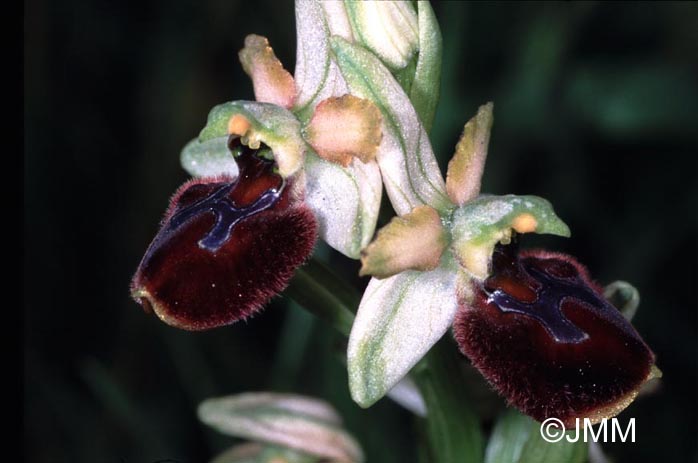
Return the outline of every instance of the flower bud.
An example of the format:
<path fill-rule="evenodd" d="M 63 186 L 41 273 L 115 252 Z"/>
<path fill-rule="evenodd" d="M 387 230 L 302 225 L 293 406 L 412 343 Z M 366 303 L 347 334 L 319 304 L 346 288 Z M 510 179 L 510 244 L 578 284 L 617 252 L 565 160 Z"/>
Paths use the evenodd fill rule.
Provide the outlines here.
<path fill-rule="evenodd" d="M 521 411 L 540 421 L 553 417 L 560 419 L 567 425 L 573 425 L 576 418 L 589 418 L 594 422 L 616 415 L 631 403 L 641 386 L 655 375 L 654 354 L 619 310 L 604 299 L 601 287 L 591 281 L 586 269 L 571 256 L 543 251 L 527 251 L 517 255 L 515 245 L 499 246 L 494 253 L 492 275 L 482 283 L 476 283 L 473 303 L 461 302 L 454 326 L 455 335 L 461 350 L 482 373 L 496 390 Z"/>
<path fill-rule="evenodd" d="M 345 3 L 347 10 L 355 35 L 361 43 L 377 55 L 390 67 L 394 69 L 400 69 L 406 66 L 419 47 L 419 29 L 417 13 L 408 1 L 353 1 Z"/>
<path fill-rule="evenodd" d="M 275 172 L 275 163 L 259 153 L 265 149 L 253 150 L 240 144 L 238 138 L 231 138 L 231 148 L 237 155 L 239 174 L 237 178 L 223 177 L 201 178 L 186 183 L 175 193 L 158 233 L 144 255 L 132 282 L 132 296 L 148 311 L 153 311 L 166 323 L 183 329 L 201 330 L 229 324 L 246 317 L 258 310 L 273 296 L 285 288 L 294 271 L 311 253 L 316 237 L 316 222 L 312 213 L 294 194 L 293 179 L 283 179 Z"/>

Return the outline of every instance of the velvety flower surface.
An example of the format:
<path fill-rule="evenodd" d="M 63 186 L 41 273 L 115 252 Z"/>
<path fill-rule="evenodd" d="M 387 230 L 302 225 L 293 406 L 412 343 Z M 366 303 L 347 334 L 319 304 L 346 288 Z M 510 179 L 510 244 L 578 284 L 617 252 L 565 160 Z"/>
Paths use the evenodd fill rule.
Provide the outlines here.
<path fill-rule="evenodd" d="M 165 322 L 184 329 L 201 330 L 226 325 L 252 314 L 286 286 L 292 274 L 311 252 L 317 236 L 344 255 L 357 260 L 374 233 L 382 195 L 381 173 L 375 155 L 383 146 L 383 113 L 373 101 L 353 95 L 330 54 L 330 27 L 321 2 L 305 1 L 296 3 L 299 34 L 298 57 L 295 76 L 286 71 L 264 36 L 248 35 L 239 57 L 245 71 L 252 79 L 256 101 L 234 101 L 214 106 L 200 135 L 186 145 L 180 156 L 181 164 L 194 178 L 176 192 L 158 234 L 145 254 L 132 282 L 132 296 L 147 309 L 155 312 Z M 349 25 L 332 25 L 333 33 L 351 39 Z M 235 141 L 232 157 L 227 143 L 229 137 Z"/>
<path fill-rule="evenodd" d="M 516 245 L 498 246 L 493 256 L 491 276 L 476 286 L 472 304 L 461 301 L 454 325 L 454 333 L 462 351 L 483 374 L 497 391 L 525 413 L 540 421 L 553 417 L 561 419 L 567 425 L 574 425 L 575 418 L 589 417 L 595 422 L 618 413 L 634 400 L 640 386 L 653 374 L 654 355 L 636 331 L 620 312 L 604 298 L 602 289 L 590 279 L 587 270 L 571 256 L 543 251 L 516 252 Z"/>
<path fill-rule="evenodd" d="M 183 329 L 200 330 L 228 324 L 251 315 L 286 286 L 293 272 L 310 254 L 316 239 L 316 221 L 313 214 L 296 195 L 292 179 L 282 179 L 274 170 L 274 162 L 259 156 L 259 151 L 242 146 L 237 138 L 231 138 L 231 149 L 236 155 L 239 171 L 238 178 L 223 177 L 201 178 L 186 183 L 175 193 L 158 233 L 143 257 L 132 283 L 132 295 L 147 310 L 152 310 L 166 323 Z"/>

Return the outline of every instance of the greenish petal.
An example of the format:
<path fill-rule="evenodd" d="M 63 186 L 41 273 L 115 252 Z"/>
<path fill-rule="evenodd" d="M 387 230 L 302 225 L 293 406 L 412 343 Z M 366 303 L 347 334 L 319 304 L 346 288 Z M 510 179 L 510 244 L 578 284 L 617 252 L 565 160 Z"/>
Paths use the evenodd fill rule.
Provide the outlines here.
<path fill-rule="evenodd" d="M 209 114 L 206 125 L 199 135 L 199 140 L 202 142 L 231 135 L 231 130 L 236 135 L 240 135 L 243 143 L 253 148 L 259 147 L 262 142 L 271 148 L 279 168 L 279 173 L 284 177 L 289 177 L 295 173 L 301 168 L 306 147 L 300 131 L 300 123 L 291 112 L 281 107 L 272 104 L 248 101 L 234 101 L 215 106 Z M 236 118 L 237 123 L 231 123 Z"/>
<path fill-rule="evenodd" d="M 507 243 L 511 240 L 512 232 L 525 233 L 531 232 L 569 237 L 570 233 L 569 227 L 556 215 L 550 203 L 545 199 L 535 196 L 522 196 L 512 195 L 500 196 L 486 195 L 473 200 L 454 210 L 449 223 L 452 235 L 452 249 L 462 266 L 476 278 L 484 279 L 488 276 L 491 257 L 495 246 L 498 242 Z"/>

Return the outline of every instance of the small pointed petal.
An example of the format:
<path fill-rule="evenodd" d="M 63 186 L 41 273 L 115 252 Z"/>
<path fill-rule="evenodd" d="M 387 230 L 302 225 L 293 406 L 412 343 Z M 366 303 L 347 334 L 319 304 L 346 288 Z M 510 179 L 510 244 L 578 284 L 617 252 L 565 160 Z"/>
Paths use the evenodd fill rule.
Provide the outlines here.
<path fill-rule="evenodd" d="M 419 206 L 411 212 L 402 216 L 394 217 L 386 226 L 379 230 L 376 238 L 366 249 L 362 251 L 360 276 L 371 275 L 379 279 L 389 277 L 406 270 L 433 270 L 438 266 L 443 252 L 448 244 L 448 236 L 442 225 L 438 212 L 429 206 Z"/>
<path fill-rule="evenodd" d="M 448 166 L 446 186 L 449 197 L 456 205 L 462 205 L 466 202 L 477 197 L 480 191 L 481 181 L 487 155 L 487 151 L 493 119 L 493 104 L 489 103 L 480 107 L 476 116 L 467 123 L 456 147 L 456 151 Z"/>
<path fill-rule="evenodd" d="M 454 333 L 462 351 L 482 373 L 496 390 L 521 411 L 540 421 L 553 417 L 562 420 L 566 426 L 573 425 L 576 419 L 589 418 L 595 423 L 618 414 L 634 400 L 641 386 L 656 375 L 653 353 L 628 321 L 603 296 L 602 289 L 590 279 L 587 270 L 571 256 L 543 251 L 527 251 L 517 255 L 514 245 L 498 246 L 493 259 L 493 274 L 483 282 L 474 282 L 475 295 L 470 302 L 463 298 L 454 326 Z"/>
<path fill-rule="evenodd" d="M 148 311 L 152 311 L 167 324 L 187 330 L 203 330 L 225 325 L 250 316 L 286 287 L 295 269 L 302 264 L 311 252 L 316 238 L 316 223 L 312 212 L 294 196 L 293 182 L 273 173 L 274 162 L 259 158 L 247 148 L 239 157 L 240 175 L 236 178 L 204 178 L 187 182 L 175 194 L 158 233 L 146 252 L 132 281 L 132 296 Z"/>
<path fill-rule="evenodd" d="M 296 92 L 294 79 L 289 72 L 285 70 L 270 46 L 267 38 L 254 34 L 246 36 L 245 46 L 239 53 L 239 58 L 246 73 L 252 78 L 256 101 L 274 104 L 288 109 L 292 107 L 295 100 Z"/>
<path fill-rule="evenodd" d="M 271 148 L 275 160 L 278 166 L 279 174 L 286 179 L 296 173 L 301 167 L 307 146 L 301 135 L 300 128 L 300 123 L 292 113 L 279 106 L 266 103 L 243 101 L 233 101 L 216 106 L 209 112 L 207 124 L 201 132 L 199 138 L 202 143 L 212 139 L 234 135 L 239 136 L 243 144 L 257 150 L 263 143 Z"/>
<path fill-rule="evenodd" d="M 322 101 L 317 106 L 309 124 L 305 129 L 305 139 L 323 159 L 340 164 L 347 167 L 354 157 L 359 158 L 363 164 L 373 160 L 382 137 L 381 128 L 382 119 L 381 114 L 377 107 L 370 101 L 347 94 L 341 97 L 332 97 Z"/>
<path fill-rule="evenodd" d="M 341 426 L 341 420 L 334 409 L 324 401 L 297 395 L 273 393 L 245 393 L 232 396 L 208 399 L 201 403 L 198 409 L 198 415 L 201 421 L 224 434 L 293 449 L 311 455 L 326 459 L 334 459 L 347 462 L 360 462 L 364 460 L 362 451 L 358 444 Z"/>
<path fill-rule="evenodd" d="M 407 271 L 383 280 L 374 279 L 370 281 L 360 304 L 349 339 L 348 354 L 349 387 L 353 400 L 362 407 L 369 407 L 394 387 L 446 332 L 451 325 L 457 308 L 456 285 L 457 277 L 455 269 L 440 267 L 429 272 Z"/>
<path fill-rule="evenodd" d="M 348 25 L 344 3 L 340 1 L 322 2 L 315 0 L 297 0 L 295 4 L 295 15 L 297 30 L 297 48 L 296 65 L 294 74 L 296 83 L 297 95 L 293 111 L 299 119 L 305 122 L 309 120 L 316 105 L 321 101 L 332 96 L 340 96 L 348 93 L 347 85 L 331 55 L 329 36 L 336 35 L 351 41 L 352 33 Z M 329 14 L 333 14 L 331 18 L 327 18 Z"/>
<path fill-rule="evenodd" d="M 402 88 L 389 71 L 372 53 L 339 37 L 331 37 L 331 44 L 339 67 L 350 88 L 352 94 L 372 101 L 380 108 L 383 118 L 383 138 L 379 147 L 377 156 L 387 193 L 396 212 L 400 215 L 406 214 L 419 205 L 428 205 L 441 212 L 453 207 L 446 193 L 445 183 L 438 166 L 427 135 L 412 104 Z"/>
<path fill-rule="evenodd" d="M 357 40 L 378 56 L 392 69 L 399 69 L 405 67 L 418 49 L 419 41 L 419 26 L 416 12 L 409 1 L 352 1 L 344 3 Z"/>
<path fill-rule="evenodd" d="M 495 245 L 500 242 L 505 244 L 511 241 L 512 230 L 518 233 L 528 233 L 551 234 L 566 237 L 570 236 L 570 231 L 566 224 L 557 217 L 548 201 L 536 196 L 518 196 L 514 195 L 496 196 L 487 195 L 471 201 L 455 210 L 452 216 L 451 232 L 453 239 L 451 247 L 461 265 L 475 278 L 484 279 L 489 275 L 491 258 Z"/>
<path fill-rule="evenodd" d="M 238 166 L 228 147 L 228 136 L 216 138 L 201 143 L 198 139 L 191 140 L 181 152 L 180 158 L 180 162 L 183 168 L 191 175 L 195 177 L 217 177 L 224 176 L 232 178 L 236 178 L 238 174 Z"/>
<path fill-rule="evenodd" d="M 309 150 L 305 157 L 304 171 L 306 180 L 305 203 L 313 212 L 317 218 L 320 237 L 332 247 L 350 258 L 358 259 L 362 248 L 368 245 L 374 234 L 380 208 L 382 189 L 381 175 L 377 163 L 373 161 L 366 163 L 354 162 L 345 168 L 338 164 L 324 160 Z"/>

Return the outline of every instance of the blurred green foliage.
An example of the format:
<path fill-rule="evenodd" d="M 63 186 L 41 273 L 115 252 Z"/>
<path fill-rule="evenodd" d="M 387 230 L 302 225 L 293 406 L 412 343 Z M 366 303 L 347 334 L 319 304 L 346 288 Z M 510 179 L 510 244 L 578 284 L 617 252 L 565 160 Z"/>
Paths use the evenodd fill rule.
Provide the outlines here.
<path fill-rule="evenodd" d="M 128 297 L 129 279 L 158 225 L 169 196 L 186 177 L 178 162 L 179 149 L 203 127 L 209 108 L 228 99 L 252 99 L 252 88 L 235 57 L 248 33 L 266 34 L 281 60 L 293 69 L 295 36 L 291 1 L 150 1 L 136 2 L 29 0 L 25 4 L 25 188 L 24 447 L 26 462 L 147 463 L 168 458 L 182 462 L 202 462 L 232 443 L 197 422 L 196 405 L 206 397 L 250 390 L 294 391 L 324 397 L 338 408 L 374 463 L 415 462 L 422 424 L 387 399 L 364 411 L 350 401 L 342 356 L 345 340 L 282 297 L 248 322 L 204 333 L 180 332 L 144 314 Z M 465 122 L 485 101 L 495 101 L 495 120 L 483 190 L 494 193 L 535 194 L 549 199 L 572 230 L 573 238 L 531 237 L 525 245 L 544 245 L 577 255 L 602 283 L 624 278 L 640 289 L 642 301 L 634 323 L 656 353 L 665 379 L 655 395 L 639 399 L 621 417 L 637 417 L 637 443 L 603 446 L 616 461 L 687 461 L 696 458 L 696 234 L 698 85 L 698 8 L 696 3 L 486 3 L 442 2 L 434 5 L 445 38 L 442 96 L 433 130 L 433 145 L 445 167 Z M 480 376 L 469 371 L 473 386 L 470 394 L 489 428 L 504 403 L 489 394 Z M 368 280 L 356 277 L 358 265 L 320 246 L 318 254 L 360 289 Z"/>

